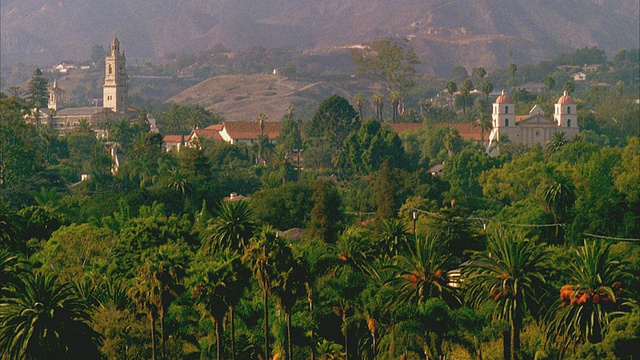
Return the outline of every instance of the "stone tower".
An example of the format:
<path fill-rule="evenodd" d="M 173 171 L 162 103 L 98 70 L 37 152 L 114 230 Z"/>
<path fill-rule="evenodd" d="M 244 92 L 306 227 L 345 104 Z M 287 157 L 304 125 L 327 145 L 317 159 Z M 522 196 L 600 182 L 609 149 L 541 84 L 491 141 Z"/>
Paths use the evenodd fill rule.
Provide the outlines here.
<path fill-rule="evenodd" d="M 48 105 L 48 109 L 56 111 L 61 110 L 62 106 L 65 101 L 65 91 L 57 86 L 57 80 L 54 80 L 53 87 L 49 91 Z"/>
<path fill-rule="evenodd" d="M 124 51 L 120 52 L 120 43 L 115 36 L 111 44 L 110 54 L 107 55 L 105 61 L 105 81 L 103 87 L 103 107 L 110 109 L 116 113 L 122 113 L 126 112 L 127 106 L 127 82 L 126 63 Z"/>
<path fill-rule="evenodd" d="M 496 136 L 495 140 L 499 140 L 500 131 L 506 128 L 515 126 L 515 103 L 507 93 L 503 90 L 501 95 L 498 97 L 493 105 L 492 117 L 493 123 L 492 125 L 497 137 Z"/>
<path fill-rule="evenodd" d="M 565 131 L 569 137 L 578 133 L 577 110 L 577 106 L 575 102 L 566 90 L 561 98 L 560 97 L 555 105 L 554 115 L 554 119 L 559 127 L 558 131 Z"/>

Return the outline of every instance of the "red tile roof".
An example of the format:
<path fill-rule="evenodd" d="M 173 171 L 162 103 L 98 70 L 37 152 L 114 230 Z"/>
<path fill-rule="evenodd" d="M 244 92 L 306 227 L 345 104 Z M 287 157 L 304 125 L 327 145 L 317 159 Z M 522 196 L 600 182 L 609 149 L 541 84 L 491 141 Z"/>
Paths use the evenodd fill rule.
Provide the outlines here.
<path fill-rule="evenodd" d="M 168 134 L 170 135 L 165 135 L 163 138 L 163 142 L 167 143 L 168 142 L 174 142 L 178 143 L 182 141 L 182 135 Z"/>
<path fill-rule="evenodd" d="M 236 140 L 256 140 L 261 133 L 260 123 L 256 121 L 251 122 L 241 121 L 234 121 L 232 122 L 225 122 L 224 127 L 229 136 Z M 279 135 L 281 127 L 281 122 L 264 122 L 264 134 L 271 140 L 276 139 Z"/>
<path fill-rule="evenodd" d="M 514 102 L 510 96 L 506 94 L 507 93 L 503 90 L 500 96 L 496 99 L 495 104 L 514 104 Z"/>
<path fill-rule="evenodd" d="M 477 141 L 482 141 L 480 128 L 469 123 L 457 123 L 453 124 L 445 123 L 440 123 L 438 124 L 434 124 L 434 127 L 449 127 L 454 129 L 458 131 L 462 139 L 466 141 L 471 139 Z"/>
<path fill-rule="evenodd" d="M 214 125 L 210 125 L 205 128 L 206 129 L 212 130 L 221 131 L 223 127 L 223 124 L 212 124 Z"/>
<path fill-rule="evenodd" d="M 563 96 L 559 98 L 557 104 L 575 104 L 575 102 L 571 96 L 569 95 L 567 91 L 564 91 Z"/>
<path fill-rule="evenodd" d="M 396 133 L 400 134 L 407 131 L 412 131 L 420 129 L 424 126 L 420 123 L 390 123 L 392 124 L 388 124 L 390 128 L 396 132 Z"/>
<path fill-rule="evenodd" d="M 189 137 L 190 138 L 194 136 L 194 133 L 197 138 L 211 140 L 223 140 L 223 139 L 219 133 L 219 130 L 213 129 L 211 129 L 208 127 L 204 129 L 194 129 Z"/>

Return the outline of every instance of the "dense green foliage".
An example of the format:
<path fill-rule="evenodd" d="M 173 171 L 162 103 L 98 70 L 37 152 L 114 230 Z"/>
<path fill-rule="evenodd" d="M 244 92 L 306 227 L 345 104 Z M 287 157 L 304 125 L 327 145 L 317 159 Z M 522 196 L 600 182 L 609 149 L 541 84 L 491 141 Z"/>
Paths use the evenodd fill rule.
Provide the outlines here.
<path fill-rule="evenodd" d="M 45 358 L 174 359 L 311 359 L 377 359 L 457 357 L 483 359 L 632 358 L 638 347 L 640 266 L 640 142 L 636 132 L 638 108 L 629 95 L 594 91 L 576 99 L 583 133 L 571 140 L 558 135 L 548 145 L 529 148 L 501 143 L 500 156 L 490 157 L 478 143 L 463 140 L 458 131 L 429 122 L 451 115 L 448 102 L 423 109 L 424 127 L 398 135 L 380 119 L 360 120 L 361 109 L 338 95 L 328 98 L 309 121 L 285 119 L 282 144 L 274 147 L 203 141 L 194 147 L 164 153 L 158 134 L 149 134 L 144 111 L 139 117 L 112 122 L 109 138 L 97 139 L 87 127 L 61 137 L 49 129 L 23 123 L 26 104 L 10 97 L 0 100 L 0 358 L 38 359 Z M 117 140 L 126 162 L 113 175 L 105 141 Z M 429 168 L 443 163 L 442 176 L 432 175 Z M 627 53 L 619 53 L 614 62 L 628 63 Z M 486 75 L 477 70 L 473 82 L 483 82 Z M 536 101 L 521 93 L 520 102 Z M 79 181 L 82 173 L 91 174 L 89 180 Z M 224 202 L 232 191 L 240 195 Z"/>

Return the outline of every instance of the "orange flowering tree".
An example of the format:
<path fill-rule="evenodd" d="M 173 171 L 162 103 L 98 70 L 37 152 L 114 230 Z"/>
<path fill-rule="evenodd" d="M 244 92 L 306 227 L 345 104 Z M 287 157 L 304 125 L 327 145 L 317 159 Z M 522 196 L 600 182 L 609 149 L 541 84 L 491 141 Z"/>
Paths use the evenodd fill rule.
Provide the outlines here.
<path fill-rule="evenodd" d="M 584 242 L 583 246 L 577 249 L 575 258 L 571 267 L 567 283 L 561 287 L 559 300 L 561 309 L 550 329 L 565 342 L 565 347 L 571 342 L 582 343 L 586 342 L 597 343 L 603 340 L 603 330 L 608 323 L 613 312 L 620 309 L 625 292 L 623 287 L 624 274 L 620 263 L 611 257 L 609 244 L 604 244 L 600 241 Z"/>
<path fill-rule="evenodd" d="M 505 343 L 511 345 L 504 351 L 512 360 L 516 360 L 520 345 L 520 333 L 525 315 L 537 301 L 544 287 L 546 267 L 544 261 L 547 251 L 541 246 L 525 238 L 521 232 L 508 229 L 498 229 L 489 236 L 486 250 L 473 252 L 471 262 L 467 267 L 463 268 L 463 284 L 466 299 L 471 305 L 478 306 L 486 302 L 491 301 L 497 304 L 494 311 L 494 317 L 508 322 L 510 326 L 510 332 L 505 334 Z"/>

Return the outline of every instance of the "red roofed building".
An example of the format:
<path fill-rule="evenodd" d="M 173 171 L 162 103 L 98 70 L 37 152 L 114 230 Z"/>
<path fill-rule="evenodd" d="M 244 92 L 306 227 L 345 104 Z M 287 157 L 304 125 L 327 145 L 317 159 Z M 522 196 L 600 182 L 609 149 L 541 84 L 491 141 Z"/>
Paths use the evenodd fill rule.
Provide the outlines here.
<path fill-rule="evenodd" d="M 194 129 L 191 133 L 188 138 L 188 142 L 191 144 L 201 140 L 223 140 L 220 134 L 221 129 L 222 131 L 223 125 L 221 124 L 215 124 L 207 127 L 203 129 Z"/>
<path fill-rule="evenodd" d="M 481 132 L 479 127 L 469 123 L 452 123 L 454 124 L 446 123 L 441 123 L 437 124 L 434 124 L 434 127 L 448 127 L 457 130 L 461 137 L 464 141 L 471 140 L 479 142 L 483 142 L 484 141 L 481 136 Z"/>
<path fill-rule="evenodd" d="M 241 121 L 236 121 L 234 122 L 225 122 L 222 129 L 219 133 L 223 140 L 231 144 L 243 143 L 250 144 L 254 143 L 260 135 L 268 136 L 267 137 L 271 143 L 275 143 L 275 141 L 279 135 L 281 127 L 281 122 L 265 122 L 255 121 L 251 122 Z"/>
<path fill-rule="evenodd" d="M 170 151 L 174 149 L 178 151 L 180 150 L 181 146 L 183 146 L 183 142 L 184 140 L 183 135 L 165 135 L 163 138 L 163 145 L 166 152 Z"/>

